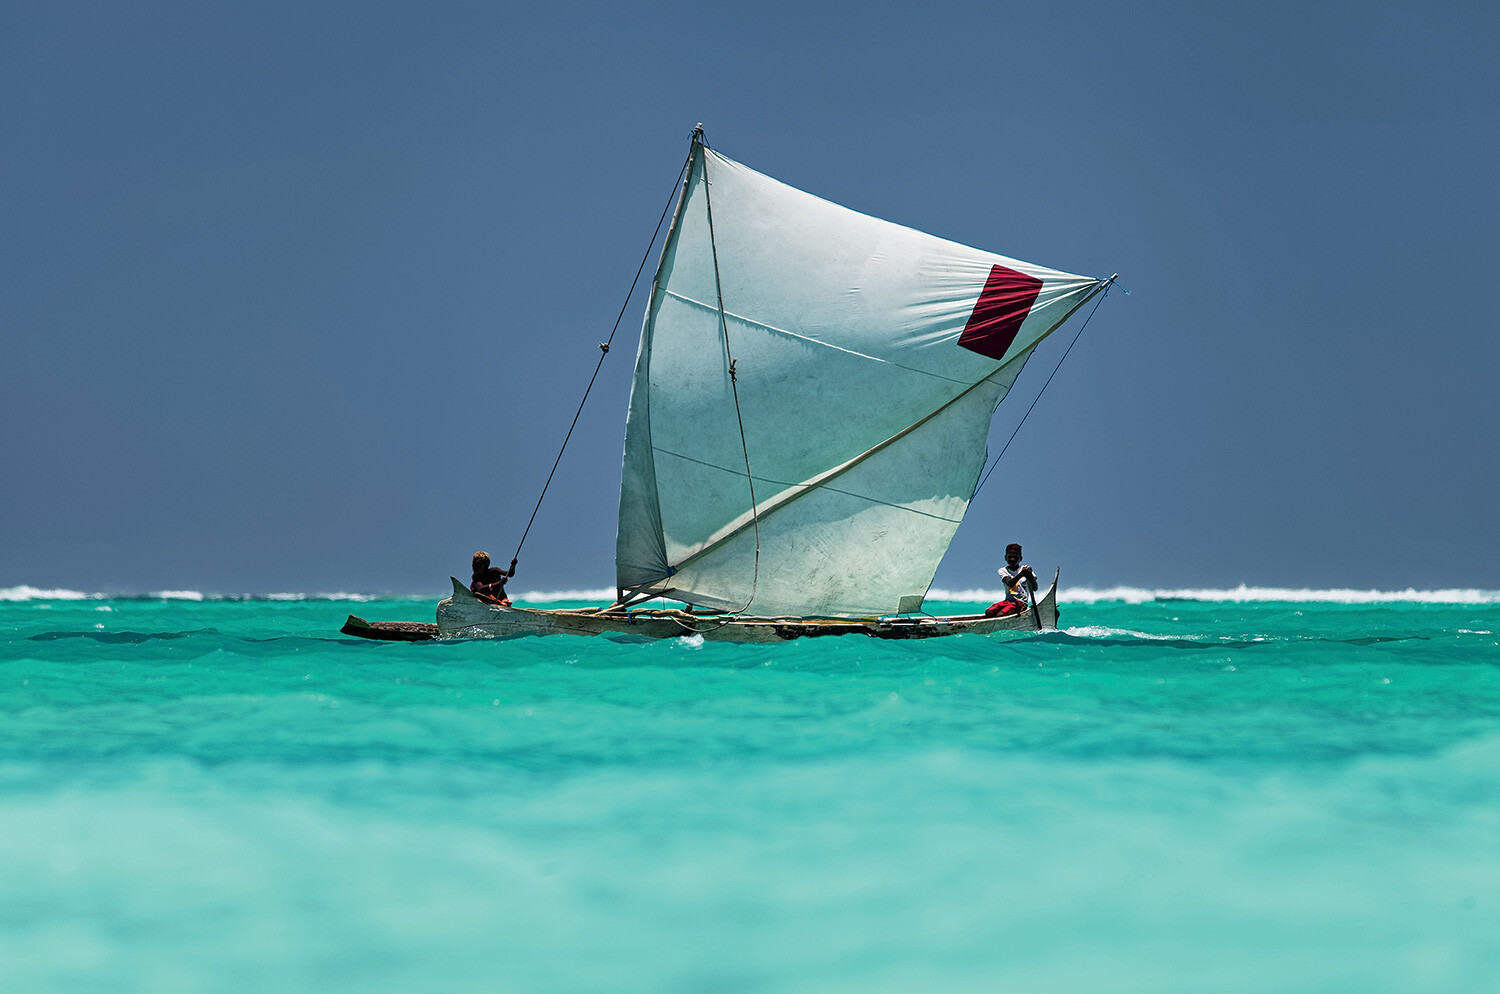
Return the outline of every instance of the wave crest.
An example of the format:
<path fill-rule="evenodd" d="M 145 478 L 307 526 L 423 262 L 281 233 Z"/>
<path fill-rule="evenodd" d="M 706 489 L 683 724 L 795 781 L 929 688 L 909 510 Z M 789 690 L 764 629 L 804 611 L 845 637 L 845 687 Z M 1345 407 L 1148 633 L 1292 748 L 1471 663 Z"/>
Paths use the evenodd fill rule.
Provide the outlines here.
<path fill-rule="evenodd" d="M 0 601 L 65 600 L 99 599 L 102 595 L 62 589 L 44 589 L 23 585 L 0 589 Z"/>
<path fill-rule="evenodd" d="M 352 593 L 348 592 L 312 593 L 285 592 L 257 594 L 213 594 L 189 589 L 156 591 L 143 594 L 126 594 L 38 588 L 26 584 L 0 589 L 0 602 L 41 602 L 95 600 L 124 601 L 158 601 L 162 600 L 202 602 L 289 601 L 345 601 L 364 602 L 378 600 L 437 600 L 436 596 L 428 594 L 409 595 Z"/>
<path fill-rule="evenodd" d="M 1500 591 L 1462 588 L 1389 591 L 1347 588 L 1321 589 L 1257 587 L 1243 585 L 1233 588 L 1068 587 L 1059 590 L 1058 601 L 1063 604 L 1110 602 L 1140 604 L 1158 601 L 1327 603 L 1346 604 L 1410 603 L 1480 605 L 1500 603 Z M 366 602 L 383 600 L 436 601 L 444 595 L 336 592 L 280 592 L 256 594 L 214 594 L 193 590 L 163 590 L 145 594 L 114 594 L 20 585 L 0 589 L 0 602 L 48 602 L 98 600 L 125 601 L 171 600 L 178 601 L 331 601 Z M 516 591 L 512 595 L 516 601 L 534 605 L 564 602 L 613 603 L 616 592 L 611 588 L 582 588 L 547 591 Z M 1004 591 L 975 588 L 958 590 L 934 589 L 927 592 L 927 602 L 989 603 L 1001 599 Z"/>
<path fill-rule="evenodd" d="M 1133 604 L 1161 601 L 1324 603 L 1351 604 L 1408 603 L 1454 604 L 1500 604 L 1500 590 L 1456 589 L 1383 591 L 1375 589 L 1324 589 L 1253 587 L 1242 584 L 1232 589 L 1195 588 L 1181 589 L 1149 589 L 1132 587 L 1094 588 L 1066 588 L 1059 591 L 1059 601 L 1065 603 L 1092 603 L 1102 601 L 1120 601 Z"/>

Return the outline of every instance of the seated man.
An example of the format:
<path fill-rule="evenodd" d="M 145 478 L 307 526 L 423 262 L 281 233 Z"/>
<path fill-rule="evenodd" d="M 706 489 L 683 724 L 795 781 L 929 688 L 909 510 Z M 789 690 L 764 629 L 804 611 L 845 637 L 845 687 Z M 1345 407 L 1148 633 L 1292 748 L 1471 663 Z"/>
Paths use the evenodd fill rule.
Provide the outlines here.
<path fill-rule="evenodd" d="M 490 558 L 487 552 L 479 551 L 472 556 L 472 581 L 469 589 L 481 599 L 507 606 L 512 603 L 505 593 L 505 585 L 507 580 L 515 575 L 517 560 L 513 557 L 508 571 L 490 565 Z"/>
<path fill-rule="evenodd" d="M 1037 586 L 1036 577 L 1030 566 L 1021 564 L 1022 548 L 1019 544 L 1013 543 L 1006 547 L 1005 559 L 1006 566 L 997 570 L 1007 590 L 1005 598 L 989 606 L 984 613 L 986 617 L 993 617 L 1023 613 L 1027 610 Z"/>

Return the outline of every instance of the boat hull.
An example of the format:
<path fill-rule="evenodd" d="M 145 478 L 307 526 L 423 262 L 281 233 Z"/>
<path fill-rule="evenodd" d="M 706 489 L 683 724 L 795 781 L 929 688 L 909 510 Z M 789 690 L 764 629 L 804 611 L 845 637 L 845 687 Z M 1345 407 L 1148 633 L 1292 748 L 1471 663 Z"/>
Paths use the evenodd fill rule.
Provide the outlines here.
<path fill-rule="evenodd" d="M 779 642 L 798 638 L 856 634 L 889 639 L 930 638 L 957 634 L 1056 629 L 1058 616 L 1056 597 L 1056 575 L 1050 588 L 1037 599 L 1036 609 L 1023 614 L 989 618 L 982 615 L 934 616 L 906 616 L 864 619 L 816 619 L 715 616 L 670 609 L 604 610 L 542 610 L 500 605 L 479 599 L 454 577 L 454 594 L 437 605 L 437 634 L 443 638 L 506 638 L 534 635 L 572 634 L 632 641 L 702 636 L 703 640 L 741 642 Z"/>

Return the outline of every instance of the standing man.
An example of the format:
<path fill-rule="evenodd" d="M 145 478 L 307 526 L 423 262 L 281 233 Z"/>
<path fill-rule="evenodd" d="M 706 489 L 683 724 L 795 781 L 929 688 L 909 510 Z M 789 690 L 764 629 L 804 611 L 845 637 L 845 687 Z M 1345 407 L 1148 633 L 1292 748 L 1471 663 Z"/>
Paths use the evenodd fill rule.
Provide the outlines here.
<path fill-rule="evenodd" d="M 1036 576 L 1030 566 L 1022 564 L 1022 547 L 1015 542 L 1006 546 L 1005 557 L 1006 566 L 998 570 L 1006 591 L 1005 598 L 991 605 L 984 613 L 987 617 L 1024 613 L 1032 602 L 1038 583 Z"/>

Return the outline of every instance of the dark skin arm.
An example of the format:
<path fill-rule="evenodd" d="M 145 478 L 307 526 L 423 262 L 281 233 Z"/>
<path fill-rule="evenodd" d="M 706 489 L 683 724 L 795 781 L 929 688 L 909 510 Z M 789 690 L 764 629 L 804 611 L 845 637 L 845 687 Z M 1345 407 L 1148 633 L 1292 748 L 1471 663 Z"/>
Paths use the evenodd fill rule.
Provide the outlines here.
<path fill-rule="evenodd" d="M 514 565 L 509 572 L 494 566 L 488 568 L 485 576 L 476 578 L 476 582 L 481 582 L 497 589 L 482 591 L 472 591 L 481 599 L 493 603 L 502 603 L 505 596 L 504 584 L 514 573 Z"/>
<path fill-rule="evenodd" d="M 1020 578 L 1028 580 L 1030 584 L 1034 586 L 1039 582 L 1030 566 L 1021 566 L 1019 574 Z M 1014 568 L 1019 564 L 1020 554 L 1013 552 L 1007 554 L 1005 561 L 1008 567 Z"/>
<path fill-rule="evenodd" d="M 493 566 L 489 567 L 482 573 L 476 573 L 470 589 L 481 599 L 495 603 L 500 603 L 500 598 L 490 593 L 474 590 L 475 586 L 482 583 L 489 584 L 500 583 L 499 592 L 503 597 L 505 582 L 515 575 L 517 559 L 513 558 L 508 571 Z"/>
<path fill-rule="evenodd" d="M 1020 568 L 1016 583 L 1025 582 L 1028 588 L 1034 593 L 1039 584 L 1033 570 L 1028 566 L 1020 566 Z M 1015 569 L 1019 562 L 1019 553 L 1009 553 L 1006 557 L 1007 566 Z M 1012 589 L 1011 580 L 1006 580 L 1007 590 Z"/>

